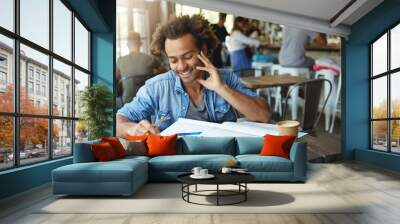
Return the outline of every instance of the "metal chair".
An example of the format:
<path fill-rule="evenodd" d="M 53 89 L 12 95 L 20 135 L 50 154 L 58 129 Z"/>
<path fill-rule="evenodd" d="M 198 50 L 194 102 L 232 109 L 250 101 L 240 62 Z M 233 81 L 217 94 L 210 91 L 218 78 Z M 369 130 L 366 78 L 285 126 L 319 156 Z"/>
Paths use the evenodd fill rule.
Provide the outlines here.
<path fill-rule="evenodd" d="M 126 103 L 131 102 L 132 100 L 136 95 L 136 94 L 140 87 L 144 85 L 146 81 L 154 76 L 153 74 L 148 74 L 144 75 L 139 75 L 123 77 L 118 83 L 118 88 L 122 88 L 121 95 L 121 101 L 122 105 L 121 106 Z"/>
<path fill-rule="evenodd" d="M 300 125 L 303 132 L 309 132 L 307 133 L 313 132 L 316 127 L 317 126 L 321 116 L 324 111 L 329 98 L 332 91 L 332 84 L 329 80 L 325 79 L 314 79 L 316 80 L 311 80 L 303 82 L 290 86 L 288 93 L 285 98 L 285 102 L 283 111 L 282 118 L 285 118 L 288 104 L 289 97 L 292 95 L 292 91 L 297 93 L 299 88 L 302 87 L 304 88 L 304 108 L 302 118 L 300 118 Z M 326 82 L 327 84 L 328 82 L 329 90 L 328 94 L 325 97 L 323 105 L 319 112 L 319 104 L 323 88 Z"/>

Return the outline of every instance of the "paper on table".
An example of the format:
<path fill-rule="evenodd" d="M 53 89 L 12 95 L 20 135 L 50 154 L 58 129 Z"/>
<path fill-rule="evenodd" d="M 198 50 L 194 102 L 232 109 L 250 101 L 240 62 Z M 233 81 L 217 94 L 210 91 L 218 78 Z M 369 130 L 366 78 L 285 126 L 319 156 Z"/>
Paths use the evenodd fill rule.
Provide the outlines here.
<path fill-rule="evenodd" d="M 162 136 L 171 135 L 184 132 L 200 132 L 202 133 L 196 136 L 211 137 L 241 137 L 248 136 L 246 137 L 257 136 L 263 136 L 266 134 L 270 134 L 274 135 L 278 134 L 276 125 L 263 123 L 251 122 L 225 122 L 221 124 L 182 118 L 179 118 L 176 122 L 160 133 Z M 306 133 L 299 132 L 298 137 L 303 137 Z"/>
<path fill-rule="evenodd" d="M 195 120 L 182 118 L 179 118 L 176 122 L 160 133 L 162 136 L 171 135 L 184 132 L 200 132 L 202 133 L 196 136 L 213 137 L 225 137 L 246 136 L 251 136 L 253 135 L 240 132 L 224 129 L 221 124 L 209 122 Z"/>
<path fill-rule="evenodd" d="M 255 136 L 264 136 L 265 134 L 278 135 L 278 129 L 276 125 L 274 124 L 262 123 L 245 121 L 243 122 L 225 122 L 220 125 L 224 127 L 224 128 L 231 129 L 238 129 L 242 131 L 240 132 L 244 132 Z M 298 132 L 298 138 L 302 137 L 308 133 L 302 132 Z"/>

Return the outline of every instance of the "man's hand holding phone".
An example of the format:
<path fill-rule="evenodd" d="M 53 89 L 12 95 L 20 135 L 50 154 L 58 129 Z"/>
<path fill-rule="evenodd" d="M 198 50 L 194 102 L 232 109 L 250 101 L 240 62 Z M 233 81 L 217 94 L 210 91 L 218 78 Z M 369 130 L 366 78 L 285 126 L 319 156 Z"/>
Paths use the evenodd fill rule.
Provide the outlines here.
<path fill-rule="evenodd" d="M 220 76 L 219 71 L 202 52 L 198 55 L 198 58 L 203 62 L 204 66 L 205 67 L 199 66 L 197 66 L 196 69 L 208 72 L 209 73 L 209 77 L 204 80 L 202 79 L 198 79 L 197 81 L 202 85 L 208 89 L 218 92 L 223 86 L 223 82 L 221 80 Z"/>

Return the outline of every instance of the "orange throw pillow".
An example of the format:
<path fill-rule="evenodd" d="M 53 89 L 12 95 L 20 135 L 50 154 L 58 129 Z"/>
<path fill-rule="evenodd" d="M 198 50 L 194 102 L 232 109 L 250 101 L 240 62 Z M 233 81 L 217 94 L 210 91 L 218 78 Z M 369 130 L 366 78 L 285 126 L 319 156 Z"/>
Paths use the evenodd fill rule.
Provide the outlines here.
<path fill-rule="evenodd" d="M 153 156 L 170 155 L 176 155 L 176 145 L 177 135 L 167 136 L 149 135 L 147 138 L 148 156 L 155 157 Z"/>
<path fill-rule="evenodd" d="M 260 153 L 260 155 L 265 156 L 278 156 L 283 157 L 287 159 L 290 159 L 290 150 L 293 143 L 296 139 L 296 136 L 280 136 L 268 135 L 268 134 L 264 136 L 264 142 L 263 147 Z"/>
<path fill-rule="evenodd" d="M 136 141 L 140 140 L 141 141 L 146 142 L 146 141 L 148 137 L 148 135 L 138 136 L 132 136 L 126 135 L 128 136 L 124 136 L 124 139 L 132 141 Z"/>
<path fill-rule="evenodd" d="M 126 156 L 126 152 L 123 146 L 120 142 L 118 138 L 116 137 L 103 137 L 101 140 L 101 142 L 106 142 L 110 143 L 114 151 L 117 158 L 125 157 Z"/>
<path fill-rule="evenodd" d="M 93 144 L 91 145 L 91 149 L 97 161 L 103 162 L 104 161 L 109 161 L 117 158 L 117 157 L 113 148 L 111 144 L 107 142 L 103 142 L 98 144 Z"/>

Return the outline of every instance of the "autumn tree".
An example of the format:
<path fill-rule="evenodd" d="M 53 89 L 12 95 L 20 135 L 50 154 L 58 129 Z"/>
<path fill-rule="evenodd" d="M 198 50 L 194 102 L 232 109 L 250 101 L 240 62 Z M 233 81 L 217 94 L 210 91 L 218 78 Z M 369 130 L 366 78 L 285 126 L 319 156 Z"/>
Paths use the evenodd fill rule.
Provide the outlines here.
<path fill-rule="evenodd" d="M 32 145 L 40 144 L 44 145 L 47 141 L 49 127 L 48 126 L 48 118 L 43 118 L 21 117 L 20 120 L 20 148 L 24 149 L 26 145 Z M 13 148 L 13 116 L 0 116 L 0 147 L 5 148 Z M 46 102 L 45 104 L 35 105 L 29 98 L 29 96 L 24 87 L 20 87 L 20 107 L 21 113 L 26 114 L 37 114 L 46 115 L 48 109 Z M 13 94 L 14 90 L 13 85 L 8 85 L 5 92 L 0 94 L 0 111 L 7 112 L 13 112 L 14 103 L 14 99 Z M 58 137 L 59 133 L 59 129 L 55 124 L 53 127 L 53 138 Z M 55 113 L 59 114 L 59 111 L 55 109 Z"/>
<path fill-rule="evenodd" d="M 387 137 L 387 121 L 375 121 L 373 124 L 373 133 L 374 137 L 383 138 Z M 378 106 L 373 107 L 373 118 L 388 118 L 387 106 L 387 102 L 386 100 L 379 102 Z M 394 121 L 391 121 L 391 129 L 392 141 L 397 141 L 400 137 L 400 122 L 396 120 L 392 120 Z M 391 117 L 396 118 L 400 118 L 400 100 L 394 98 L 391 102 Z"/>

